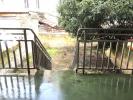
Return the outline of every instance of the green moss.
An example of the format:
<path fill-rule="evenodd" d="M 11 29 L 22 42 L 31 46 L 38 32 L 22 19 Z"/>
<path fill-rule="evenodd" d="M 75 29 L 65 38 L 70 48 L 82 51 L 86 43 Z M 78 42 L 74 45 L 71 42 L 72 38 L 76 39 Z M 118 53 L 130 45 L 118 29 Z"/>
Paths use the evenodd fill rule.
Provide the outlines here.
<path fill-rule="evenodd" d="M 57 55 L 59 50 L 56 48 L 47 48 L 47 50 L 51 57 L 53 57 Z"/>

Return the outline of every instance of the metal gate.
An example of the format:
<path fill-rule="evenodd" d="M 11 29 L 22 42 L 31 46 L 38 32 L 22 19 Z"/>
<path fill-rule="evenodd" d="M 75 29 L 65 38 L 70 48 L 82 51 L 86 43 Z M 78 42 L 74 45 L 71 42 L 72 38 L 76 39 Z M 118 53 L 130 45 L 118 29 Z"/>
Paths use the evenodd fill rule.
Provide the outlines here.
<path fill-rule="evenodd" d="M 92 70 L 111 71 L 120 71 L 120 72 L 124 71 L 127 73 L 132 73 L 133 71 L 133 33 L 133 29 L 119 29 L 121 28 L 111 29 L 93 28 L 82 28 L 78 30 L 77 35 L 76 55 L 76 59 L 75 59 L 77 67 L 76 68 L 76 72 L 78 72 L 78 70 L 82 70 L 83 75 L 84 74 L 86 70 Z"/>

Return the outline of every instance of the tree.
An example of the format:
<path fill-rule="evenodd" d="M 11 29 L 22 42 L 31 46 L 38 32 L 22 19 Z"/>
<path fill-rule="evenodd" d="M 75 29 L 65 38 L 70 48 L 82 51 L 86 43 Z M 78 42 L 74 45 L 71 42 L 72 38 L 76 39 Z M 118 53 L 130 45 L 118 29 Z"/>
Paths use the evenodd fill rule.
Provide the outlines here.
<path fill-rule="evenodd" d="M 78 28 L 80 23 L 78 19 L 79 19 L 77 15 L 78 13 L 78 8 L 79 10 L 76 0 L 63 0 L 62 2 L 61 0 L 58 8 L 58 11 L 60 15 L 59 20 L 58 18 L 59 25 L 63 27 L 66 31 L 73 33 L 77 33 L 76 32 Z"/>
<path fill-rule="evenodd" d="M 59 20 L 59 25 L 63 27 L 66 31 L 73 33 L 75 36 L 77 31 L 77 29 L 82 27 L 83 28 L 92 27 L 97 28 L 106 27 L 110 28 L 112 27 L 133 28 L 133 4 L 132 0 L 60 0 L 59 6 L 58 7 L 58 11 L 60 15 Z"/>

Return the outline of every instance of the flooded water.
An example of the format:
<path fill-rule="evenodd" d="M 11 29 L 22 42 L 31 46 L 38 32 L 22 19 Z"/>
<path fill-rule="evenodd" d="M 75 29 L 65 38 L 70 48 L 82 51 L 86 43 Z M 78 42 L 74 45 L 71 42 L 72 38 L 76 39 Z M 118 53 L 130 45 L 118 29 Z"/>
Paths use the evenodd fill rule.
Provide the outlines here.
<path fill-rule="evenodd" d="M 21 75 L 1 75 L 0 78 L 0 100 L 133 100 L 133 94 L 132 96 L 133 90 L 133 78 L 132 76 L 118 75 L 77 75 L 70 71 L 66 71 L 51 73 L 51 71 L 37 71 L 35 75 L 31 76 Z"/>

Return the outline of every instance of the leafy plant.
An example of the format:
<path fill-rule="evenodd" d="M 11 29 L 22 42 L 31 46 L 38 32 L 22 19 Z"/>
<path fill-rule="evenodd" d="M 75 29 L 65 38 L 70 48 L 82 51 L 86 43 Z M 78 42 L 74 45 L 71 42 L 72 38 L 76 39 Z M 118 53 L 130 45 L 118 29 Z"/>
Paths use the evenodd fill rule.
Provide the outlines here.
<path fill-rule="evenodd" d="M 77 30 L 82 27 L 83 28 L 93 27 L 98 28 L 104 27 L 109 28 L 115 27 L 118 28 L 132 28 L 133 26 L 133 4 L 132 0 L 95 0 L 60 0 L 60 2 L 58 7 L 58 11 L 60 15 L 60 16 L 58 20 L 60 26 L 62 27 L 67 31 L 73 33 L 73 35 L 76 35 Z"/>

